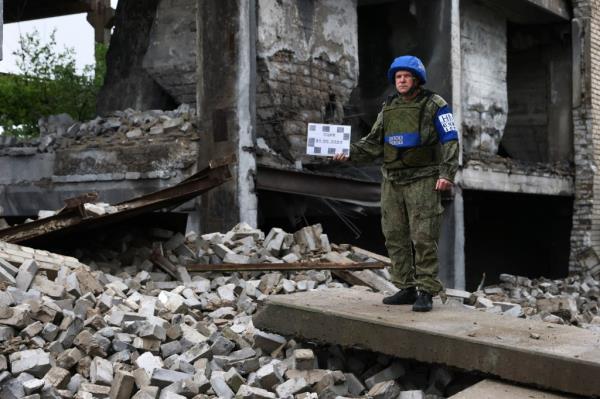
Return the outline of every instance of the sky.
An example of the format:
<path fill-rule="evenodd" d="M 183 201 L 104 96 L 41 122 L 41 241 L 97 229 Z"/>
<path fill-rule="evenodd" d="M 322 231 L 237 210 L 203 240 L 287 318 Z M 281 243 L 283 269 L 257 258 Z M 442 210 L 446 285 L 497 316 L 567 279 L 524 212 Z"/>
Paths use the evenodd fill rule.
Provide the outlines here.
<path fill-rule="evenodd" d="M 2 60 L 0 60 L 0 72 L 18 72 L 14 56 L 11 54 L 18 49 L 18 41 L 21 34 L 32 32 L 37 29 L 41 36 L 44 42 L 47 42 L 52 31 L 56 28 L 56 41 L 59 49 L 66 47 L 75 49 L 77 69 L 81 70 L 86 65 L 94 63 L 94 34 L 92 26 L 86 20 L 86 14 L 76 14 L 67 16 L 28 21 L 24 22 L 5 24 L 3 27 Z M 111 0 L 111 6 L 116 9 L 117 0 Z"/>

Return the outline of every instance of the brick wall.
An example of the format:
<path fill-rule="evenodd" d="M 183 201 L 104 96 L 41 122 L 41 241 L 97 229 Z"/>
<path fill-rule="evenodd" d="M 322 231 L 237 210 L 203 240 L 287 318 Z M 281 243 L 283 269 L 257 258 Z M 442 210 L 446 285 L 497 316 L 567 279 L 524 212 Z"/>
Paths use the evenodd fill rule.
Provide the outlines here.
<path fill-rule="evenodd" d="M 575 177 L 575 195 L 571 241 L 571 271 L 576 271 L 581 267 L 583 258 L 593 249 L 600 254 L 600 209 L 594 198 L 600 195 L 600 183 L 598 174 L 596 170 L 596 159 L 600 154 L 597 147 L 600 140 L 600 131 L 597 126 L 600 115 L 600 86 L 590 78 L 600 72 L 600 49 L 598 40 L 600 35 L 599 15 L 600 9 L 600 0 L 575 0 L 573 4 L 574 10 L 573 32 L 574 76 L 574 103 L 573 114 Z"/>
<path fill-rule="evenodd" d="M 257 130 L 270 146 L 278 150 L 287 158 L 291 160 L 298 159 L 305 152 L 306 142 L 306 127 L 308 122 L 343 123 L 343 111 L 342 104 L 347 101 L 351 89 L 355 83 L 340 66 L 319 57 L 300 61 L 293 52 L 288 50 L 281 50 L 266 60 L 258 59 L 257 70 L 259 78 L 257 88 Z"/>
<path fill-rule="evenodd" d="M 264 138 L 268 145 L 292 162 L 298 160 L 309 161 L 304 155 L 306 151 L 306 131 L 308 122 L 325 123 L 343 123 L 343 105 L 348 102 L 352 89 L 356 86 L 358 78 L 358 43 L 356 3 L 352 0 L 324 0 L 319 2 L 300 0 L 258 0 L 257 79 L 257 96 L 256 100 L 257 136 Z"/>

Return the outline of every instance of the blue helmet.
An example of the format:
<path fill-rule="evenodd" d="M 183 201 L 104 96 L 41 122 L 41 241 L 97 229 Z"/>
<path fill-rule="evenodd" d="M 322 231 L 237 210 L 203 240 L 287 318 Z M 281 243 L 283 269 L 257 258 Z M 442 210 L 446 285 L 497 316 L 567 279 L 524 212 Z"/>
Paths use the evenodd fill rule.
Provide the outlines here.
<path fill-rule="evenodd" d="M 390 67 L 388 71 L 388 79 L 393 85 L 396 72 L 400 70 L 406 70 L 410 72 L 419 78 L 421 84 L 426 83 L 427 79 L 426 74 L 426 70 L 421 60 L 417 57 L 409 55 L 406 55 L 395 58 Z"/>

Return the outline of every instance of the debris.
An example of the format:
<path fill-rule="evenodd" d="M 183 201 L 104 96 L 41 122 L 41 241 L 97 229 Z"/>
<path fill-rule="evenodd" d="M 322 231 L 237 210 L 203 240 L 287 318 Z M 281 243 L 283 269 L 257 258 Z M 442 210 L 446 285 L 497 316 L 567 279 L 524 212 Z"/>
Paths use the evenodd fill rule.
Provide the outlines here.
<path fill-rule="evenodd" d="M 48 388 L 74 397 L 149 398 L 211 397 L 270 398 L 280 397 L 315 398 L 370 396 L 376 398 L 425 398 L 425 394 L 442 396 L 454 377 L 445 369 L 432 367 L 425 378 L 416 378 L 409 362 L 383 357 L 356 357 L 337 348 L 326 350 L 312 343 L 306 343 L 254 328 L 251 317 L 265 295 L 289 293 L 358 283 L 379 290 L 393 289 L 382 269 L 376 271 L 355 269 L 383 267 L 387 258 L 345 245 L 332 244 L 319 226 L 308 226 L 293 234 L 274 228 L 268 234 L 241 223 L 229 232 L 185 235 L 162 229 L 149 229 L 145 234 L 125 233 L 125 237 L 106 237 L 107 242 L 76 250 L 78 259 L 14 245 L 8 253 L 0 256 L 8 265 L 0 264 L 1 275 L 15 277 L 15 283 L 0 294 L 0 349 L 8 355 L 4 366 L 0 357 L 0 387 L 17 390 L 21 396 L 41 394 Z M 472 294 L 464 291 L 447 290 L 453 300 L 477 305 L 480 311 L 497 311 L 510 316 L 555 318 L 562 321 L 568 309 L 571 318 L 582 317 L 576 300 L 568 293 L 567 284 L 504 276 L 501 285 Z M 570 288 L 593 293 L 599 286 L 593 279 L 570 281 Z M 223 269 L 225 259 L 249 260 L 245 263 L 230 264 L 232 274 Z M 526 294 L 516 304 L 509 294 L 518 291 Z"/>

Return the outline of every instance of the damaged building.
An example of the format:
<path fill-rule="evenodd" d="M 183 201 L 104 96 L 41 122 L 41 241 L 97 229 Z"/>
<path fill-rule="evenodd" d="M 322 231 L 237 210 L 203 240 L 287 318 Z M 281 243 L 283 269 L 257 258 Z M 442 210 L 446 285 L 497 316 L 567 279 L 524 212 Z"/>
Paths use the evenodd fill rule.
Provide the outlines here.
<path fill-rule="evenodd" d="M 327 0 L 268 0 L 234 1 L 155 0 L 143 2 L 120 0 L 114 15 L 106 80 L 98 102 L 99 118 L 80 124 L 55 118 L 42 124 L 42 135 L 32 146 L 1 138 L 0 177 L 0 203 L 7 219 L 36 215 L 38 209 L 59 209 L 64 198 L 98 190 L 104 202 L 114 203 L 174 184 L 204 167 L 210 159 L 235 154 L 237 159 L 232 181 L 177 209 L 183 225 L 204 232 L 230 229 L 240 221 L 265 228 L 287 224 L 292 229 L 318 220 L 336 241 L 355 241 L 375 250 L 384 250 L 379 221 L 379 166 L 342 166 L 306 155 L 306 129 L 309 122 L 351 125 L 353 141 L 367 134 L 385 97 L 393 91 L 385 77 L 390 61 L 397 55 L 410 53 L 422 58 L 429 72 L 428 88 L 440 93 L 451 105 L 462 136 L 461 164 L 453 194 L 446 197 L 440 249 L 442 281 L 450 287 L 475 289 L 484 272 L 492 282 L 501 272 L 532 276 L 558 277 L 598 263 L 596 252 L 600 252 L 600 226 L 596 162 L 596 101 L 594 80 L 598 5 L 593 1 L 539 0 L 433 0 L 429 1 Z M 12 22 L 6 9 L 16 1 L 4 0 L 5 23 Z M 89 3 L 83 0 L 61 2 L 72 5 Z"/>

